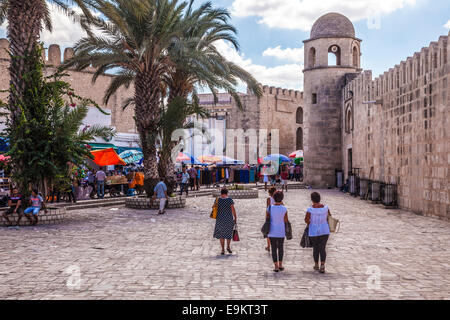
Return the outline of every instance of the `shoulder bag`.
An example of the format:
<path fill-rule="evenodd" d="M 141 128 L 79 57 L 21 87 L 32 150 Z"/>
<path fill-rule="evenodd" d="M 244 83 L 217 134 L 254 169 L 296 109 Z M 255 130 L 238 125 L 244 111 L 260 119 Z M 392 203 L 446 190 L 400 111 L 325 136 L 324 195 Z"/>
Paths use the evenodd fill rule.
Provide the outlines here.
<path fill-rule="evenodd" d="M 340 228 L 340 222 L 339 220 L 334 218 L 330 215 L 329 214 L 327 218 L 331 234 L 332 233 L 338 233 L 338 232 Z"/>
<path fill-rule="evenodd" d="M 264 237 L 266 238 L 270 232 L 270 218 L 271 206 L 269 206 L 269 217 L 267 217 L 265 222 L 263 226 L 262 227 L 261 231 Z"/>
<path fill-rule="evenodd" d="M 215 219 L 217 219 L 218 209 L 218 199 L 220 198 L 216 198 L 216 199 L 212 208 L 212 211 L 210 215 L 210 218 Z"/>

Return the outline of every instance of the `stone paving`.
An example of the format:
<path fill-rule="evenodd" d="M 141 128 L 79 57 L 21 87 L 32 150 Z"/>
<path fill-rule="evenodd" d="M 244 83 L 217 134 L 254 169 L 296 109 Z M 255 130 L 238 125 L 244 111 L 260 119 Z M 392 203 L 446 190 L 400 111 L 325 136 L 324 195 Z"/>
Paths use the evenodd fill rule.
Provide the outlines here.
<path fill-rule="evenodd" d="M 309 203 L 309 190 L 293 190 L 287 193 L 285 200 L 294 232 L 294 239 L 286 243 L 285 272 L 276 274 L 272 272 L 273 266 L 260 231 L 264 219 L 265 193 L 260 190 L 260 199 L 236 201 L 241 242 L 232 244 L 233 255 L 220 256 L 219 241 L 212 238 L 214 221 L 208 217 L 213 200 L 209 197 L 187 199 L 187 208 L 168 212 L 166 216 L 157 216 L 155 211 L 141 211 L 122 208 L 85 209 L 68 213 L 66 221 L 58 225 L 14 228 L 0 228 L 0 299 L 446 299 L 450 299 L 450 223 L 433 218 L 419 216 L 400 210 L 389 210 L 332 190 L 321 191 L 324 202 L 331 206 L 332 214 L 342 221 L 341 232 L 332 236 L 328 245 L 327 273 L 323 275 L 313 271 L 312 250 L 299 247 L 300 236 L 304 228 L 304 212 Z"/>

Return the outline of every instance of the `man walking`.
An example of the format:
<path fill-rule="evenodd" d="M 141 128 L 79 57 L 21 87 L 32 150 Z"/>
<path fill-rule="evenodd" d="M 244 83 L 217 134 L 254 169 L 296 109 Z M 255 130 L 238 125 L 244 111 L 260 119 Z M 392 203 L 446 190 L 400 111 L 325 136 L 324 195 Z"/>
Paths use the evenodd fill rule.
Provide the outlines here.
<path fill-rule="evenodd" d="M 102 198 L 104 198 L 104 185 L 106 177 L 106 175 L 104 171 L 103 172 L 102 167 L 100 167 L 99 172 L 98 170 L 96 174 L 97 184 L 97 195 L 99 199 Z"/>
<path fill-rule="evenodd" d="M 183 190 L 185 190 L 186 194 L 186 198 L 188 195 L 188 185 L 190 177 L 188 173 L 187 174 L 186 169 L 187 168 L 183 167 L 181 176 L 180 191 L 180 197 L 183 193 Z"/>
<path fill-rule="evenodd" d="M 160 181 L 155 187 L 154 190 L 154 194 L 152 199 L 152 203 L 154 202 L 156 198 L 160 199 L 160 205 L 158 214 L 165 214 L 165 206 L 168 199 L 167 191 L 167 187 L 163 180 L 161 178 Z"/>

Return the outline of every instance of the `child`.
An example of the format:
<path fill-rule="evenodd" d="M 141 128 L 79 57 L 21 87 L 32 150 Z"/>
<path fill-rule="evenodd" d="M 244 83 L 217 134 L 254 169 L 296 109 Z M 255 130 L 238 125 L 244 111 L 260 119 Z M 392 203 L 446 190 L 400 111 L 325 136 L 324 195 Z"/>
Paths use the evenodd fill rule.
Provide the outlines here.
<path fill-rule="evenodd" d="M 38 193 L 38 190 L 34 189 L 30 198 L 30 202 L 31 206 L 24 210 L 24 213 L 26 217 L 30 220 L 30 214 L 32 214 L 35 220 L 32 224 L 32 225 L 36 225 L 38 222 L 38 215 L 41 208 L 41 204 L 44 208 L 46 214 L 48 211 L 45 206 L 43 199 Z"/>

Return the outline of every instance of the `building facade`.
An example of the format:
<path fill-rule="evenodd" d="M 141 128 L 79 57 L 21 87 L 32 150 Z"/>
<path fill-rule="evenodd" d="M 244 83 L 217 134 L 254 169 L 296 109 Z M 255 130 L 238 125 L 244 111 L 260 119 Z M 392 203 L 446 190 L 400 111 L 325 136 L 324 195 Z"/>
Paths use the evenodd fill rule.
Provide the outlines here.
<path fill-rule="evenodd" d="M 96 102 L 100 107 L 110 115 L 105 115 L 101 113 L 94 107 L 90 107 L 87 117 L 85 121 L 85 125 L 96 125 L 96 124 L 113 127 L 117 133 L 116 137 L 110 141 L 106 141 L 99 139 L 92 142 L 102 146 L 106 146 L 110 145 L 124 149 L 131 148 L 131 149 L 138 148 L 139 136 L 136 129 L 134 118 L 134 111 L 132 106 L 123 111 L 123 105 L 128 98 L 133 96 L 134 89 L 131 87 L 128 89 L 122 88 L 112 97 L 107 105 L 103 102 L 103 98 L 106 91 L 114 76 L 106 74 L 99 77 L 95 83 L 92 83 L 92 77 L 95 71 L 94 67 L 81 72 L 70 70 L 67 71 L 68 76 L 62 79 L 69 83 L 77 94 L 85 98 L 89 98 Z M 69 48 L 65 49 L 63 53 L 58 45 L 53 44 L 49 46 L 47 56 L 45 59 L 46 67 L 46 73 L 49 75 L 55 73 L 56 69 L 64 61 L 73 56 L 73 49 Z M 0 88 L 6 91 L 9 87 L 9 74 L 8 70 L 10 62 L 10 58 L 5 49 L 9 49 L 9 41 L 6 39 L 0 39 Z M 0 93 L 0 98 L 5 102 L 7 98 L 7 93 Z"/>
<path fill-rule="evenodd" d="M 305 103 L 305 173 L 307 183 L 315 187 L 335 186 L 335 170 L 343 170 L 345 179 L 357 169 L 360 177 L 397 185 L 399 207 L 421 214 L 438 216 L 446 219 L 450 218 L 450 46 L 449 36 L 444 36 L 387 71 L 376 79 L 372 79 L 372 72 L 360 69 L 360 39 L 356 38 L 353 25 L 345 16 L 332 12 L 319 18 L 312 28 L 310 39 L 305 41 L 304 97 Z"/>

